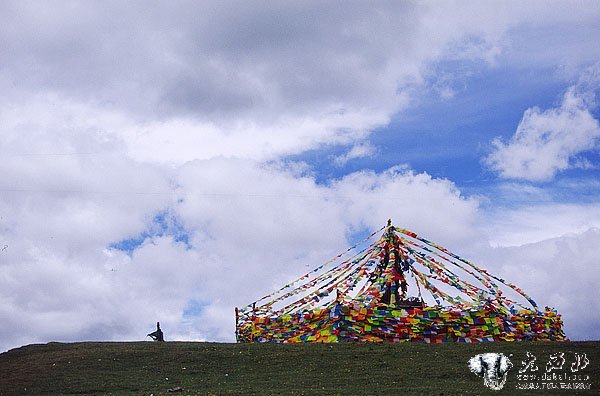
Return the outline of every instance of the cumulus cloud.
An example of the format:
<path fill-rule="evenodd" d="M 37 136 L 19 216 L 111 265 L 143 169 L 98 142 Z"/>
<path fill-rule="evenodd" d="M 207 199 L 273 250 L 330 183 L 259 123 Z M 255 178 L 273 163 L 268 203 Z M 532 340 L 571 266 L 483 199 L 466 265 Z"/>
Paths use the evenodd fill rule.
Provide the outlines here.
<path fill-rule="evenodd" d="M 221 313 L 231 313 L 235 305 L 247 304 L 339 253 L 352 239 L 352 235 L 381 228 L 390 216 L 402 225 L 420 224 L 423 230 L 457 244 L 471 239 L 469 223 L 474 220 L 477 202 L 461 196 L 452 183 L 445 180 L 436 180 L 425 174 L 416 174 L 407 168 L 391 169 L 383 173 L 361 172 L 347 176 L 327 186 L 319 185 L 310 177 L 298 174 L 295 169 L 268 166 L 241 160 L 235 161 L 221 159 L 188 163 L 181 173 L 182 200 L 176 211 L 192 234 L 190 240 L 210 269 L 205 272 L 206 278 L 198 286 L 199 299 L 207 302 L 207 311 L 197 319 L 197 328 L 204 330 L 205 337 L 232 340 L 233 316 Z M 439 227 L 439 223 L 461 223 L 453 227 Z M 220 312 L 222 319 L 206 317 Z"/>
<path fill-rule="evenodd" d="M 361 2 L 327 3 L 167 2 L 109 2 L 56 4 L 22 1 L 0 3 L 0 90 L 0 249 L 0 295 L 0 350 L 31 342 L 141 339 L 160 319 L 168 339 L 233 340 L 233 307 L 249 302 L 342 250 L 359 234 L 380 228 L 389 218 L 458 252 L 482 247 L 476 242 L 485 230 L 478 198 L 464 196 L 453 182 L 397 165 L 380 172 L 362 171 L 319 183 L 302 164 L 280 163 L 281 157 L 329 144 L 348 145 L 345 161 L 373 152 L 365 142 L 375 126 L 384 125 L 413 99 L 428 78 L 428 66 L 445 59 L 467 59 L 493 65 L 513 28 L 534 21 L 590 23 L 600 11 L 592 3 L 567 13 L 543 4 L 519 6 L 516 14 L 509 5 L 381 2 L 367 7 Z M 443 81 L 452 87 L 452 75 Z"/>
<path fill-rule="evenodd" d="M 560 204 L 549 201 L 515 208 L 484 209 L 479 218 L 481 222 L 477 227 L 481 232 L 482 239 L 488 241 L 490 245 L 466 246 L 464 254 L 483 267 L 520 287 L 536 301 L 539 307 L 549 306 L 557 309 L 563 316 L 564 326 L 567 336 L 573 340 L 596 340 L 600 335 L 598 329 L 599 321 L 597 317 L 581 314 L 581 307 L 586 306 L 594 310 L 600 308 L 600 296 L 596 291 L 596 281 L 599 275 L 596 263 L 600 259 L 599 252 L 595 247 L 600 243 L 600 206 L 594 203 L 584 204 Z"/>
<path fill-rule="evenodd" d="M 132 199 L 125 190 L 113 195 L 92 195 L 93 199 L 86 200 L 79 191 L 63 191 L 58 198 L 54 192 L 40 191 L 19 200 L 3 202 L 0 236 L 9 246 L 0 257 L 3 270 L 0 311 L 5 319 L 0 326 L 3 349 L 26 343 L 50 340 L 136 340 L 150 331 L 155 320 L 160 320 L 169 339 L 233 341 L 233 308 L 250 302 L 339 253 L 361 232 L 379 229 L 390 216 L 396 224 L 414 230 L 497 273 L 520 285 L 542 304 L 555 305 L 567 315 L 572 337 L 588 334 L 586 324 L 574 318 L 575 310 L 561 299 L 577 290 L 587 296 L 592 290 L 575 283 L 565 283 L 554 295 L 524 276 L 520 267 L 504 269 L 504 263 L 516 263 L 509 248 L 489 252 L 482 237 L 496 232 L 507 235 L 520 226 L 513 224 L 481 225 L 485 218 L 476 199 L 464 197 L 452 182 L 413 171 L 406 167 L 395 167 L 383 172 L 360 171 L 323 185 L 318 183 L 300 167 L 276 163 L 266 164 L 254 161 L 219 158 L 191 162 L 180 168 L 171 183 L 171 194 Z M 98 172 L 117 175 L 136 163 L 111 162 Z M 571 253 L 571 262 L 581 271 L 591 271 L 587 258 Z M 535 245 L 518 248 L 520 258 L 548 251 Z M 545 226 L 554 225 L 554 232 L 562 232 L 563 217 L 550 217 Z M 130 252 L 115 248 L 115 242 L 133 240 Z M 156 225 L 156 212 L 168 217 L 167 226 Z M 160 179 L 159 175 L 136 188 L 148 189 Z M 537 219 L 523 219 L 523 224 L 536 224 Z M 177 238 L 182 229 L 187 238 Z M 40 176 L 51 177 L 52 170 Z M 588 218 L 587 224 L 600 222 Z M 180 230 L 173 232 L 175 222 Z"/>
<path fill-rule="evenodd" d="M 534 243 L 511 247 L 503 247 L 488 251 L 479 258 L 488 268 L 492 268 L 505 279 L 510 280 L 527 292 L 538 304 L 542 310 L 544 306 L 555 307 L 563 317 L 565 331 L 568 337 L 574 340 L 596 340 L 600 338 L 600 317 L 596 315 L 582 315 L 582 307 L 591 312 L 596 312 L 600 307 L 600 296 L 597 292 L 597 280 L 600 276 L 600 268 L 597 264 L 600 259 L 600 252 L 590 247 L 600 245 L 600 228 L 591 228 L 583 232 L 571 234 Z"/>
<path fill-rule="evenodd" d="M 100 113 L 125 115 L 127 128 L 123 132 L 130 151 L 139 157 L 181 162 L 218 155 L 270 159 L 283 154 L 294 154 L 323 143 L 350 143 L 347 135 L 360 134 L 382 124 L 407 101 L 402 84 L 419 78 L 419 66 L 433 55 L 400 38 L 419 30 L 419 21 L 424 11 L 412 4 L 395 5 L 380 11 L 355 4 L 291 5 L 287 4 L 205 3 L 201 6 L 184 1 L 175 3 L 135 4 L 103 3 L 73 6 L 68 10 L 25 2 L 4 3 L 0 41 L 4 53 L 2 87 L 13 99 L 36 92 L 51 92 L 67 101 L 86 104 Z"/>
<path fill-rule="evenodd" d="M 500 208 L 488 211 L 485 219 L 486 223 L 485 227 L 488 233 L 487 239 L 492 246 L 518 246 L 524 244 L 534 243 L 571 233 L 582 233 L 590 228 L 599 227 L 600 223 L 600 206 L 594 203 L 584 204 L 574 204 L 546 202 L 539 204 L 531 204 L 523 207 L 513 208 Z"/>
<path fill-rule="evenodd" d="M 596 107 L 595 93 L 600 87 L 600 64 L 596 64 L 586 72 L 577 84 L 569 88 L 563 97 L 560 106 L 543 111 L 536 107 L 528 109 L 524 114 L 513 137 L 506 143 L 497 137 L 493 142 L 494 149 L 485 160 L 485 163 L 502 177 L 535 181 L 551 180 L 558 172 L 575 167 L 589 167 L 589 163 L 577 156 L 587 151 L 597 149 L 600 136 L 600 124 L 591 111 Z"/>
<path fill-rule="evenodd" d="M 386 124 L 414 98 L 429 75 L 429 66 L 443 59 L 481 60 L 491 64 L 508 45 L 505 36 L 515 29 L 543 19 L 548 26 L 592 23 L 598 14 L 597 6 L 581 4 L 577 11 L 563 12 L 563 4 L 552 7 L 533 2 L 514 10 L 511 4 L 380 3 L 367 7 L 361 2 L 292 4 L 286 3 L 204 2 L 200 5 L 189 1 L 141 3 L 100 2 L 57 7 L 51 3 L 3 2 L 0 17 L 0 51 L 4 54 L 0 86 L 9 102 L 30 102 L 32 94 L 54 94 L 58 100 L 88 106 L 101 129 L 104 118 L 119 119 L 120 131 L 130 153 L 138 159 L 162 160 L 171 163 L 222 155 L 264 160 L 297 153 L 326 144 L 354 144 L 376 127 Z M 452 76 L 448 76 L 447 87 L 451 87 Z"/>
<path fill-rule="evenodd" d="M 334 158 L 334 162 L 337 166 L 341 166 L 345 165 L 349 161 L 355 159 L 373 156 L 377 151 L 376 147 L 371 144 L 369 142 L 356 144 L 349 150 L 345 153 L 341 155 Z"/>
<path fill-rule="evenodd" d="M 392 169 L 382 173 L 362 172 L 345 177 L 328 186 L 318 185 L 311 177 L 299 174 L 297 168 L 280 165 L 266 165 L 248 160 L 214 159 L 187 163 L 180 171 L 174 184 L 175 201 L 163 198 L 137 210 L 117 204 L 128 195 L 124 191 L 116 196 L 100 196 L 83 209 L 74 203 L 84 201 L 77 192 L 64 192 L 60 198 L 44 191 L 37 205 L 12 203 L 11 208 L 28 214 L 11 215 L 3 206 L 4 220 L 14 225 L 1 231 L 10 248 L 2 254 L 2 312 L 12 318 L 2 324 L 3 347 L 47 339 L 138 339 L 155 319 L 160 319 L 168 336 L 181 339 L 233 340 L 233 308 L 250 302 L 338 253 L 348 245 L 352 233 L 380 228 L 390 216 L 403 225 L 420 224 L 419 230 L 459 245 L 473 237 L 469 223 L 474 219 L 477 202 L 461 196 L 452 183 L 402 168 Z M 168 207 L 165 215 L 177 220 L 187 235 L 184 242 L 167 230 L 158 233 L 144 232 L 154 226 L 147 213 L 155 213 Z M 120 240 L 137 239 L 130 253 L 109 246 Z M 121 164 L 112 162 L 104 171 L 119 172 Z M 453 222 L 454 227 L 439 227 Z M 44 219 L 43 228 L 37 220 Z"/>

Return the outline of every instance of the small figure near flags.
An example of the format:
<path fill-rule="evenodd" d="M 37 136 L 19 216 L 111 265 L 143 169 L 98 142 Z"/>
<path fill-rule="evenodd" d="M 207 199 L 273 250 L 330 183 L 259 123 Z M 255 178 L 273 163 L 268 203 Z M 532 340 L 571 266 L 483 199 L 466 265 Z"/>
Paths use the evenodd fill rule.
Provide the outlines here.
<path fill-rule="evenodd" d="M 154 341 L 163 342 L 164 342 L 164 336 L 162 331 L 160 328 L 160 324 L 161 323 L 157 322 L 157 330 L 154 332 L 148 334 L 147 336 L 151 337 Z"/>

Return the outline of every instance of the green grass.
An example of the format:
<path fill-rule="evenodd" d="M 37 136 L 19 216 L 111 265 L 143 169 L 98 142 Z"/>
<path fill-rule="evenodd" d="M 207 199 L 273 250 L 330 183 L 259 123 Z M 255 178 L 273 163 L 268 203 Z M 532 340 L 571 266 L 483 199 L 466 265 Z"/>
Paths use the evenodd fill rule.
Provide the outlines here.
<path fill-rule="evenodd" d="M 563 372 L 568 372 L 574 353 L 586 353 L 590 363 L 581 373 L 588 375 L 592 390 L 585 392 L 565 391 L 559 392 L 537 391 L 538 394 L 599 394 L 600 342 L 546 343 L 534 342 L 470 344 L 426 344 L 406 343 L 398 344 L 350 343 L 328 344 L 238 344 L 177 342 L 156 343 L 147 342 L 129 343 L 54 343 L 26 346 L 0 354 L 0 395 L 52 394 L 73 395 L 101 394 L 106 395 L 178 395 L 389 395 L 405 394 L 426 395 L 483 394 L 530 394 L 535 392 L 516 389 L 518 370 L 528 351 L 537 357 L 541 373 L 551 353 L 564 352 L 567 359 Z M 511 357 L 514 366 L 502 391 L 491 391 L 484 386 L 482 379 L 469 372 L 467 362 L 470 357 L 482 352 L 501 352 Z M 182 393 L 167 393 L 168 389 L 179 386 L 185 389 Z"/>

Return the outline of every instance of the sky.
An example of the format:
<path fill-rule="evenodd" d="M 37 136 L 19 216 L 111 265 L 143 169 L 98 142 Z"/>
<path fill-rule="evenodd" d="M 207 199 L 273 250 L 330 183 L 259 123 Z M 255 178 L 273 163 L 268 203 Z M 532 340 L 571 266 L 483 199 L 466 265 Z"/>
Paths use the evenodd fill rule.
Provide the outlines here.
<path fill-rule="evenodd" d="M 574 340 L 600 340 L 600 265 L 600 5 L 595 1 L 512 2 L 464 1 L 375 2 L 283 1 L 19 1 L 0 2 L 0 352 L 34 342 L 100 340 L 143 340 L 159 320 L 167 340 L 198 340 L 234 342 L 234 307 L 246 305 L 331 258 L 392 219 L 395 225 L 412 230 L 522 288 L 541 306 L 555 307 L 563 316 L 567 336 Z"/>

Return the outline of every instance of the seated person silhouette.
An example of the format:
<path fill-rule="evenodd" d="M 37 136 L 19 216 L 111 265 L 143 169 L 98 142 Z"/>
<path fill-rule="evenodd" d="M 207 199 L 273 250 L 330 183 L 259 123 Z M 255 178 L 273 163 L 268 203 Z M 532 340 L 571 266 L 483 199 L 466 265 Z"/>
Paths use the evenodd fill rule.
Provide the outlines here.
<path fill-rule="evenodd" d="M 160 324 L 161 323 L 157 322 L 157 330 L 154 332 L 148 334 L 147 336 L 149 336 L 155 341 L 164 342 L 164 338 L 162 330 L 160 328 Z"/>

